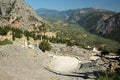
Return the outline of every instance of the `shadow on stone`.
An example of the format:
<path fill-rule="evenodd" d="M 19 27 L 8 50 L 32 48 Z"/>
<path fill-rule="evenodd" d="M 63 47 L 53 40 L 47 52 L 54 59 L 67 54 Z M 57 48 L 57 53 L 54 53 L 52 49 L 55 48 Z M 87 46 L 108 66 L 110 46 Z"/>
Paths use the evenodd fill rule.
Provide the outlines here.
<path fill-rule="evenodd" d="M 51 70 L 45 67 L 43 68 L 57 75 L 67 76 L 71 77 L 75 77 L 80 78 L 78 77 L 85 79 L 97 79 L 99 75 L 105 75 L 103 72 L 99 71 L 90 72 L 82 73 L 75 72 L 69 73 L 62 73 Z"/>

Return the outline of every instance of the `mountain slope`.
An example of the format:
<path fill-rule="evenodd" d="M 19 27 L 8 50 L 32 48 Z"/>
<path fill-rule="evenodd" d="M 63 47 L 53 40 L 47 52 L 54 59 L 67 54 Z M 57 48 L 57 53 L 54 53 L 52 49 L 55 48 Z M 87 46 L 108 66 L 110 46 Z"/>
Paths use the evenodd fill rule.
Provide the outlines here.
<path fill-rule="evenodd" d="M 104 19 L 104 20 L 108 18 L 114 14 L 116 13 L 102 9 L 90 8 L 89 8 L 82 8 L 84 9 L 79 9 L 74 11 L 72 15 L 71 14 L 68 20 L 69 21 L 76 23 L 77 23 L 82 26 L 87 30 L 89 31 L 95 24 L 96 26 L 96 24 L 100 19 Z"/>
<path fill-rule="evenodd" d="M 83 27 L 88 31 L 92 33 L 99 34 L 105 34 L 101 36 L 104 36 L 106 38 L 108 38 L 119 41 L 120 43 L 120 40 L 118 36 L 120 32 L 118 31 L 120 31 L 119 26 L 119 16 L 116 16 L 119 15 L 119 14 L 116 15 L 116 13 L 117 12 L 109 11 L 104 9 L 88 8 L 85 8 L 81 9 L 73 9 L 59 12 L 50 14 L 42 14 L 42 17 L 46 19 L 57 20 L 67 21 L 68 22 L 73 23 L 77 24 L 76 23 Z M 111 34 L 108 34 L 109 33 Z"/>
<path fill-rule="evenodd" d="M 1 24 L 0 26 L 8 26 L 19 27 L 26 28 L 30 28 L 34 27 L 34 26 L 39 24 L 40 26 L 41 24 L 42 19 L 41 19 L 34 11 L 29 5 L 25 4 L 23 0 L 0 0 L 0 24 Z"/>
<path fill-rule="evenodd" d="M 47 14 L 58 13 L 59 11 L 51 9 L 40 8 L 36 10 L 37 14 Z"/>
<path fill-rule="evenodd" d="M 120 31 L 120 13 L 119 13 L 117 14 L 116 14 L 109 18 L 105 20 L 101 23 L 97 23 L 95 31 L 96 31 L 96 33 L 100 34 L 98 33 L 104 34 L 108 34 L 113 32 Z"/>
<path fill-rule="evenodd" d="M 66 20 L 67 16 L 67 15 L 59 11 L 50 9 L 40 8 L 36 10 L 36 13 L 42 17 L 42 18 L 46 19 L 59 20 L 64 20 L 62 21 Z"/>
<path fill-rule="evenodd" d="M 48 13 L 40 15 L 41 16 L 46 19 L 50 19 L 57 20 L 59 19 L 60 20 L 69 22 L 76 23 L 82 26 L 89 31 L 90 31 L 92 27 L 96 25 L 99 20 L 105 20 L 109 18 L 110 17 L 116 13 L 114 12 L 102 9 L 90 8 L 83 8 L 81 9 L 72 9 L 68 10 L 55 13 L 51 13 L 51 14 Z M 41 12 L 42 14 L 42 11 Z"/>
<path fill-rule="evenodd" d="M 96 26 L 93 28 L 95 29 L 93 29 L 95 33 L 99 34 L 104 37 L 108 38 L 119 41 L 120 43 L 120 36 L 119 38 L 120 32 L 120 13 L 116 14 L 106 20 L 102 21 L 103 22 L 98 22 Z"/>
<path fill-rule="evenodd" d="M 80 26 L 77 24 L 70 23 L 59 21 L 52 20 L 48 20 L 48 23 L 51 24 L 50 27 L 51 25 L 50 30 L 51 32 L 55 32 L 57 37 L 49 40 L 51 41 L 49 42 L 58 43 L 67 43 L 69 45 L 76 45 L 84 48 L 88 46 L 100 48 L 104 46 L 107 48 L 105 49 L 111 52 L 114 52 L 120 48 L 120 46 L 118 42 L 112 40 L 106 39 L 96 35 L 92 34 L 87 31 L 81 26 Z"/>

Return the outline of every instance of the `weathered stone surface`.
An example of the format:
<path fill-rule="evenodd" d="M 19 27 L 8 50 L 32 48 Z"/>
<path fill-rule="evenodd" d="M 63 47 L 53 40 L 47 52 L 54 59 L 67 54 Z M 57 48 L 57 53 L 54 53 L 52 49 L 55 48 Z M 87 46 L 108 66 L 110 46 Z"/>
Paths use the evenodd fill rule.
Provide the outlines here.
<path fill-rule="evenodd" d="M 76 57 L 84 63 L 85 62 L 89 62 L 91 58 L 92 61 L 91 57 L 95 55 L 95 53 L 94 55 L 92 50 L 88 50 L 86 49 L 80 48 L 77 46 L 71 46 L 73 47 L 68 46 L 65 44 L 52 44 L 52 50 L 51 51 L 56 54 L 60 55 L 63 54 L 61 55 L 65 55 L 78 56 Z M 99 58 L 98 56 L 97 59 Z M 96 52 L 96 54 L 97 54 L 97 53 Z"/>
<path fill-rule="evenodd" d="M 55 78 L 53 79 L 60 80 L 58 79 L 63 80 L 95 80 L 93 79 L 84 79 L 85 74 L 84 76 L 83 74 L 83 77 L 74 77 L 77 76 L 81 76 L 81 75 L 73 73 L 72 72 L 71 76 L 67 76 L 56 74 L 53 73 L 48 70 L 45 69 L 46 64 L 46 60 L 49 60 L 49 58 L 52 58 L 46 54 L 45 54 L 38 49 L 39 48 L 31 49 L 30 49 L 16 45 L 12 44 L 13 45 L 7 45 L 0 48 L 0 80 L 50 80 L 52 76 L 53 77 Z M 91 72 L 91 69 L 87 68 L 87 70 L 85 67 L 85 70 L 79 70 L 84 72 L 86 70 L 86 71 L 90 70 Z M 66 65 L 67 67 L 67 64 L 72 65 L 71 64 L 71 63 L 63 64 Z M 60 64 L 57 64 L 59 65 L 55 65 L 59 67 Z M 61 64 L 63 61 L 65 60 L 61 61 Z M 63 68 L 65 67 L 60 66 Z M 75 64 L 74 61 L 73 64 Z M 67 61 L 69 61 L 68 59 Z M 68 67 L 69 69 L 69 66 Z"/>
<path fill-rule="evenodd" d="M 106 63 L 102 60 L 100 59 L 96 61 L 98 62 L 97 63 L 100 65 L 104 64 Z"/>
<path fill-rule="evenodd" d="M 87 76 L 92 79 L 96 79 L 97 77 L 92 74 Z"/>

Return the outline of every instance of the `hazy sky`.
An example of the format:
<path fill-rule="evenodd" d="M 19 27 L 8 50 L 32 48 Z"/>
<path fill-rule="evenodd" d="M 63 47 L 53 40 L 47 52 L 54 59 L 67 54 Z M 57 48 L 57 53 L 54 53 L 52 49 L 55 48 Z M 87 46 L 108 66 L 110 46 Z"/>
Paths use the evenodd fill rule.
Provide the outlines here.
<path fill-rule="evenodd" d="M 43 8 L 51 9 L 60 10 L 74 9 L 79 8 L 85 8 L 90 7 L 101 8 L 109 10 L 116 11 L 120 12 L 120 0 L 25 0 L 25 2 L 32 6 L 34 9 Z"/>

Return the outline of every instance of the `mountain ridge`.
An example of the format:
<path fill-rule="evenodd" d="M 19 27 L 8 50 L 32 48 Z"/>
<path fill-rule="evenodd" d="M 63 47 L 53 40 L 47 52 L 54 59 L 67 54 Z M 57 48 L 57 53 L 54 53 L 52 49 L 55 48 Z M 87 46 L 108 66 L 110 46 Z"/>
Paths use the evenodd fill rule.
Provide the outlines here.
<path fill-rule="evenodd" d="M 96 24 L 99 20 L 103 21 L 116 14 L 117 12 L 107 10 L 103 9 L 96 8 L 90 7 L 88 8 L 75 9 L 71 9 L 62 11 L 58 11 L 58 13 L 54 13 L 53 11 L 53 14 L 45 13 L 40 15 L 39 12 L 36 11 L 40 16 L 46 19 L 60 20 L 74 23 L 78 23 L 79 25 L 84 27 L 85 29 L 90 30 L 91 30 L 92 27 L 96 25 Z M 52 10 L 50 9 L 43 9 L 46 10 Z M 92 25 L 91 25 L 91 21 L 95 23 L 92 23 Z M 41 11 L 42 13 L 42 10 Z M 97 19 L 94 19 L 95 18 Z"/>
<path fill-rule="evenodd" d="M 119 39 L 120 31 L 120 13 L 118 13 L 105 20 L 101 22 L 98 22 L 96 26 L 95 26 L 93 30 L 95 31 L 92 31 L 99 35 L 104 37 L 107 38 L 118 41 L 120 44 L 120 37 Z"/>
<path fill-rule="evenodd" d="M 49 14 L 61 12 L 57 10 L 56 10 L 43 8 L 40 8 L 35 11 L 39 14 L 47 14 L 45 13 Z"/>
<path fill-rule="evenodd" d="M 107 34 L 105 34 L 103 33 L 107 33 L 109 32 L 108 31 L 112 32 L 111 31 L 110 29 L 114 30 L 112 29 L 116 28 L 114 31 L 118 36 L 119 30 L 117 30 L 117 27 L 112 27 L 111 25 L 111 28 L 106 28 L 105 25 L 105 24 L 107 25 L 106 21 L 107 22 L 110 24 L 109 22 L 111 19 L 112 18 L 118 13 L 116 12 L 103 9 L 93 8 L 84 8 L 80 9 L 69 9 L 71 10 L 62 11 L 56 14 L 57 13 L 53 14 L 47 14 L 47 13 L 44 15 L 39 15 L 42 17 L 46 19 L 60 20 L 63 21 L 71 23 L 79 24 L 81 26 L 91 33 L 96 34 L 101 36 L 100 34 L 103 34 L 102 36 L 106 35 Z M 120 37 L 116 37 L 116 38 L 112 40 L 117 40 L 117 41 L 119 40 L 116 39 Z M 108 38 L 107 36 L 109 36 L 110 35 L 111 37 L 111 34 L 108 35 L 108 34 L 107 35 L 106 37 L 104 38 Z M 119 24 L 119 20 L 117 21 L 114 22 L 115 25 L 115 22 L 118 22 Z M 116 34 L 113 35 L 113 33 L 112 36 L 116 36 Z M 111 40 L 112 38 L 112 37 L 110 38 Z M 113 26 L 113 23 L 111 23 L 112 24 Z M 115 18 L 117 18 L 116 16 Z M 120 40 L 118 41 L 120 42 Z"/>

